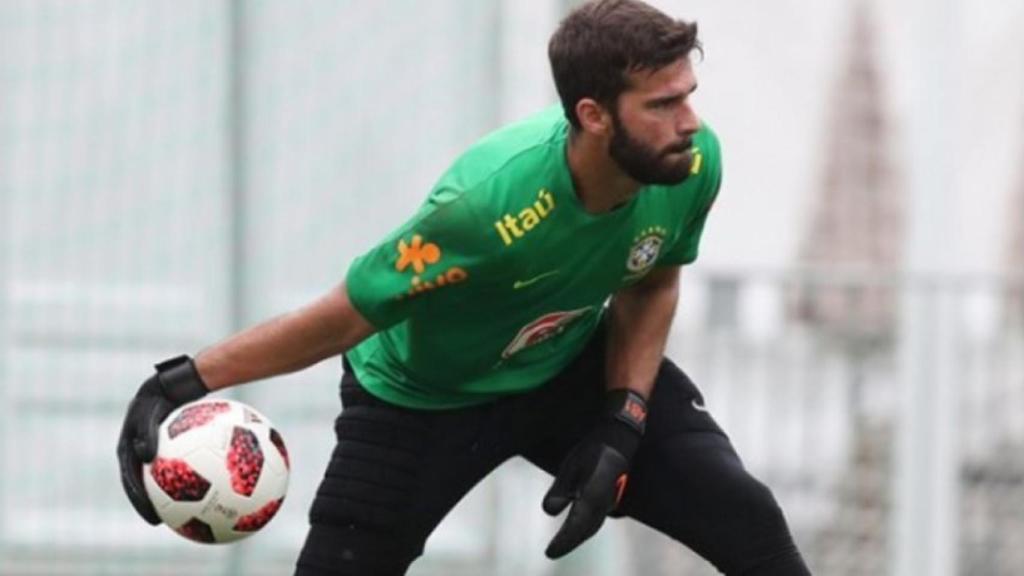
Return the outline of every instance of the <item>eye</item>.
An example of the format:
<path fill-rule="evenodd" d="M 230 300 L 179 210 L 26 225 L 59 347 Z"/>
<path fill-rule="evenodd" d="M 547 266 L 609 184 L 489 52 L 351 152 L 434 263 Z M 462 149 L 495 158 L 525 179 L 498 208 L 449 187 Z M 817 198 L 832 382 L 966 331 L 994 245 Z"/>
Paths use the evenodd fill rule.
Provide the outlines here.
<path fill-rule="evenodd" d="M 681 97 L 673 97 L 664 99 L 656 100 L 650 104 L 650 108 L 658 110 L 669 110 L 675 107 L 685 99 Z"/>

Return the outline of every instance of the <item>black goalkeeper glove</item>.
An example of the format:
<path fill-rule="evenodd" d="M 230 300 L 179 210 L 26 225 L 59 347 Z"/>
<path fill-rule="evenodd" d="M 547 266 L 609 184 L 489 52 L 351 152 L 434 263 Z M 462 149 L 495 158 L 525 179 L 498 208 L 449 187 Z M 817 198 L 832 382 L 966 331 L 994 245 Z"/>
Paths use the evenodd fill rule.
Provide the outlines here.
<path fill-rule="evenodd" d="M 551 560 L 565 555 L 597 532 L 608 514 L 619 505 L 625 490 L 631 461 L 644 431 L 647 410 L 645 401 L 638 393 L 622 389 L 608 391 L 606 398 L 607 415 L 597 427 L 577 444 L 561 464 L 558 474 L 543 501 L 543 510 L 550 515 L 558 515 L 571 504 L 567 518 L 544 552 Z"/>
<path fill-rule="evenodd" d="M 122 485 L 128 498 L 140 516 L 152 525 L 160 524 L 160 520 L 146 493 L 142 477 L 142 464 L 150 462 L 154 459 L 157 449 L 159 425 L 177 407 L 203 397 L 209 391 L 196 370 L 193 360 L 187 356 L 179 356 L 156 365 L 156 373 L 143 383 L 128 406 L 117 447 Z"/>

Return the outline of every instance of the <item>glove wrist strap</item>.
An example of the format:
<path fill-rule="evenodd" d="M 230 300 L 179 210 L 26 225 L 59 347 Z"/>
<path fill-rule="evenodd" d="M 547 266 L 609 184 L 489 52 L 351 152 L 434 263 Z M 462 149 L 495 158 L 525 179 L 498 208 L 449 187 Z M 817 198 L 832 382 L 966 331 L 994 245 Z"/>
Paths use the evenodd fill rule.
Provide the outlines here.
<path fill-rule="evenodd" d="M 608 391 L 606 395 L 606 407 L 612 418 L 628 426 L 641 435 L 645 432 L 647 413 L 647 403 L 641 395 L 631 389 L 614 389 Z"/>
<path fill-rule="evenodd" d="M 180 405 L 196 400 L 206 395 L 209 391 L 198 372 L 192 358 L 186 355 L 182 355 L 160 362 L 155 366 L 160 386 L 164 396 Z"/>
<path fill-rule="evenodd" d="M 638 393 L 625 389 L 616 389 L 607 391 L 606 398 L 606 410 L 607 418 L 599 433 L 602 442 L 618 451 L 627 461 L 631 461 L 645 429 L 647 408 L 644 399 Z"/>

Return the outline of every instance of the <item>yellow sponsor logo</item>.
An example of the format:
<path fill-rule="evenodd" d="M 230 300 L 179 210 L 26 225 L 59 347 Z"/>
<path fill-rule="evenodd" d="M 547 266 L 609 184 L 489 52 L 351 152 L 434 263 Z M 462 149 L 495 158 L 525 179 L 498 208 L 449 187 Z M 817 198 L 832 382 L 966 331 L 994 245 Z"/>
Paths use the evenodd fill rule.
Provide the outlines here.
<path fill-rule="evenodd" d="M 399 257 L 395 264 L 395 270 L 401 274 L 411 267 L 414 274 L 411 280 L 409 289 L 405 293 L 395 296 L 398 301 L 449 285 L 461 283 L 468 279 L 468 272 L 460 267 L 452 267 L 430 279 L 421 278 L 429 265 L 438 263 L 442 258 L 443 254 L 441 248 L 436 244 L 425 241 L 418 233 L 407 243 L 404 239 L 400 239 L 397 245 Z"/>
<path fill-rule="evenodd" d="M 695 147 L 692 150 L 692 160 L 691 167 L 690 171 L 691 175 L 698 175 L 702 167 L 703 161 L 703 155 L 699 148 Z"/>
<path fill-rule="evenodd" d="M 468 280 L 468 273 L 463 268 L 455 267 L 449 269 L 445 272 L 436 276 L 433 280 L 425 280 L 418 276 L 414 276 L 411 281 L 411 286 L 407 292 L 397 296 L 398 301 L 411 297 L 449 285 L 457 284 Z"/>
<path fill-rule="evenodd" d="M 531 231 L 550 215 L 555 210 L 555 201 L 551 192 L 546 189 L 541 189 L 538 193 L 538 198 L 532 205 L 525 208 L 516 215 L 510 213 L 505 215 L 499 220 L 494 222 L 494 226 L 503 242 L 508 247 Z"/>

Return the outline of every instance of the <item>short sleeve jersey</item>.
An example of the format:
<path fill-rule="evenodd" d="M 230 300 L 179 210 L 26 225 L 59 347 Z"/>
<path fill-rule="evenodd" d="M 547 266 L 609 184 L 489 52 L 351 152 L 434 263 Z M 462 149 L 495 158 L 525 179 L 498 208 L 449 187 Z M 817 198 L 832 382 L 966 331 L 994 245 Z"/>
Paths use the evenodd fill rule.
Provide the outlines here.
<path fill-rule="evenodd" d="M 683 265 L 696 260 L 703 225 L 720 186 L 721 168 L 718 140 L 705 124 L 695 136 L 691 175 L 678 186 L 644 186 L 629 202 L 605 214 L 586 213 L 576 194 L 566 158 L 568 122 L 557 106 L 486 136 L 454 162 L 413 216 L 352 264 L 345 280 L 352 303 L 379 331 L 346 353 L 358 379 L 374 395 L 405 407 L 434 409 L 469 406 L 540 386 L 568 365 L 582 349 L 597 326 L 609 296 L 641 279 L 656 266 Z"/>

